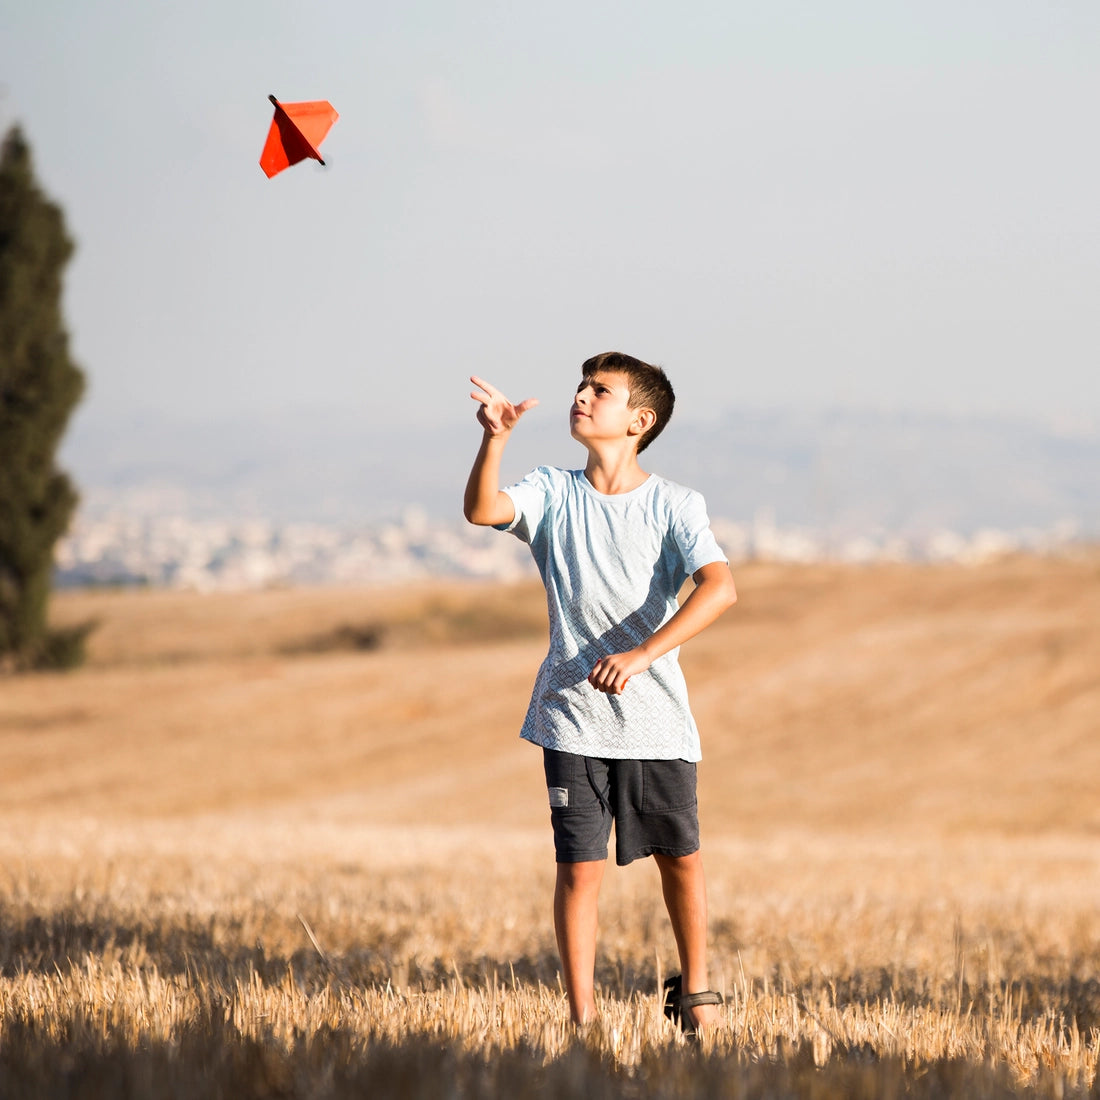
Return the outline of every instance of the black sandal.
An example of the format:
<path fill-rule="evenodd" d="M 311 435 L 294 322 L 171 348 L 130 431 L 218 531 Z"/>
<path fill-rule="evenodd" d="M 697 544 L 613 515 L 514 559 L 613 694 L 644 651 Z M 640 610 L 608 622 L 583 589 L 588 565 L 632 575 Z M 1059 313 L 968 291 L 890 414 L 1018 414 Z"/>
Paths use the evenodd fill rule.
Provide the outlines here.
<path fill-rule="evenodd" d="M 712 1005 L 719 1006 L 724 1004 L 724 999 L 720 993 L 710 990 L 686 995 L 682 993 L 682 975 L 674 975 L 664 981 L 664 1015 L 680 1029 L 686 1037 L 693 1038 L 698 1033 L 687 1011 L 697 1006 Z"/>

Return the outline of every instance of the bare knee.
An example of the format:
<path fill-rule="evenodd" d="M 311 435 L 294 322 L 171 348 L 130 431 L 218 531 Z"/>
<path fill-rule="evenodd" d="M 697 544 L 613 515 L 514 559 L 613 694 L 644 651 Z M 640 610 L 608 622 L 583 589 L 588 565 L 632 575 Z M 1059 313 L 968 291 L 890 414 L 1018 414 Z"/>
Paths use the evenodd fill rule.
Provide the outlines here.
<path fill-rule="evenodd" d="M 604 873 L 605 861 L 583 861 L 585 862 L 563 863 L 557 863 L 557 884 L 559 889 L 571 892 L 583 892 L 599 887 Z"/>
<path fill-rule="evenodd" d="M 702 860 L 701 851 L 697 849 L 696 851 L 684 856 L 672 856 L 661 854 L 655 854 L 654 858 L 662 877 L 690 878 L 702 873 Z"/>

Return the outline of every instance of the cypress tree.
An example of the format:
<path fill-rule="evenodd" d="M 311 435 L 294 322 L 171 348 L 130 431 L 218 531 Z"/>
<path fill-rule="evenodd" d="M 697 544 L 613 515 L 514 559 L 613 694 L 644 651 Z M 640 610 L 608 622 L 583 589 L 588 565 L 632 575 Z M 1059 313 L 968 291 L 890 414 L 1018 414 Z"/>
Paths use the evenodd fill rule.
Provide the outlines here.
<path fill-rule="evenodd" d="M 35 179 L 30 148 L 19 127 L 12 127 L 4 138 L 0 159 L 0 668 L 26 668 L 77 663 L 87 627 L 61 632 L 48 630 L 47 613 L 55 543 L 65 533 L 78 499 L 75 487 L 55 463 L 55 455 L 69 418 L 83 393 L 84 375 L 71 359 L 61 306 L 63 272 L 73 250 L 61 209 L 44 194 Z"/>

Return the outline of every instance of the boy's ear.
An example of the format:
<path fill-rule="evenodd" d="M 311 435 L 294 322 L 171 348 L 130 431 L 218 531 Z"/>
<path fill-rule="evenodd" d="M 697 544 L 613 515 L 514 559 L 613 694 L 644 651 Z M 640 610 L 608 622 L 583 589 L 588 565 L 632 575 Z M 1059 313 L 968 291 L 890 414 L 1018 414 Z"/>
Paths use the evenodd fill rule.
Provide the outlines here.
<path fill-rule="evenodd" d="M 656 420 L 656 416 L 655 411 L 647 407 L 641 407 L 635 410 L 635 415 L 631 423 L 630 430 L 631 434 L 642 436 L 653 426 Z"/>

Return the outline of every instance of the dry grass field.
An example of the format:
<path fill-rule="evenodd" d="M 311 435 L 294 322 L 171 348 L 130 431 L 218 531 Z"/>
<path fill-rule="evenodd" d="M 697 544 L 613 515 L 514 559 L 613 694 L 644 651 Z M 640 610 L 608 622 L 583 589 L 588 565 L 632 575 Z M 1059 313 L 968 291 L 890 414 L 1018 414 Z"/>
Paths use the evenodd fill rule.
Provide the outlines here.
<path fill-rule="evenodd" d="M 611 870 L 604 888 L 599 965 L 602 1017 L 585 1035 L 571 1031 L 558 977 L 548 906 L 554 873 L 539 755 L 515 736 L 544 644 L 544 612 L 538 587 L 467 585 L 355 591 L 294 590 L 212 595 L 143 591 L 62 593 L 52 607 L 59 624 L 97 619 L 87 667 L 68 675 L 31 675 L 0 680 L 0 1097 L 658 1096 L 663 1097 L 1100 1096 L 1100 555 L 1061 559 L 1013 558 L 979 567 L 748 566 L 738 570 L 739 605 L 681 654 L 705 746 L 699 789 L 711 904 L 714 981 L 728 996 L 723 1029 L 691 1048 L 662 1020 L 655 991 L 675 960 L 652 865 Z"/>

